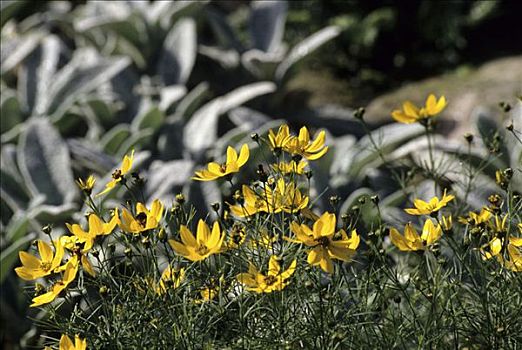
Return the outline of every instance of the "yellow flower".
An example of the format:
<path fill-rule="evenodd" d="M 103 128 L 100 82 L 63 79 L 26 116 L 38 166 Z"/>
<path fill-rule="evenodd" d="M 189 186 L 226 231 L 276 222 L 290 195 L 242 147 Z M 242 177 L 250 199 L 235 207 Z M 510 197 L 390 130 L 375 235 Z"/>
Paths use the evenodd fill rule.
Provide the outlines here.
<path fill-rule="evenodd" d="M 440 225 L 435 226 L 431 219 L 427 219 L 424 225 L 421 236 L 420 237 L 411 223 L 405 224 L 404 237 L 394 228 L 390 228 L 390 237 L 391 241 L 396 247 L 402 251 L 413 251 L 422 250 L 439 240 L 442 234 L 442 229 Z"/>
<path fill-rule="evenodd" d="M 181 242 L 173 240 L 169 240 L 169 243 L 176 253 L 192 261 L 201 261 L 213 254 L 218 254 L 221 250 L 225 236 L 221 234 L 220 228 L 218 222 L 215 222 L 211 232 L 209 227 L 201 218 L 198 223 L 196 238 L 186 226 L 182 225 L 180 228 Z"/>
<path fill-rule="evenodd" d="M 183 268 L 177 269 L 173 269 L 170 264 L 169 264 L 162 274 L 159 283 L 155 286 L 155 290 L 157 294 L 161 295 L 167 292 L 168 289 L 172 288 L 174 289 L 179 287 L 184 279 L 185 275 L 185 269 Z"/>
<path fill-rule="evenodd" d="M 279 152 L 284 149 L 287 144 L 294 136 L 291 136 L 290 134 L 288 125 L 284 124 L 279 127 L 277 134 L 275 134 L 271 128 L 269 131 L 268 138 L 271 149 L 276 152 Z"/>
<path fill-rule="evenodd" d="M 259 212 L 272 213 L 278 213 L 282 211 L 289 213 L 294 213 L 305 208 L 308 204 L 309 200 L 308 196 L 302 195 L 300 191 L 294 183 L 287 184 L 283 178 L 278 180 L 274 189 L 269 186 L 265 186 L 260 189 L 259 193 L 253 191 L 250 187 L 243 185 L 242 189 L 243 195 L 243 204 L 230 205 L 230 212 L 236 216 L 243 217 L 254 215 Z"/>
<path fill-rule="evenodd" d="M 247 144 L 244 144 L 241 148 L 239 155 L 239 157 L 237 153 L 230 145 L 227 149 L 227 153 L 226 162 L 221 164 L 215 163 L 217 162 L 212 162 L 207 165 L 207 170 L 196 171 L 195 175 L 192 179 L 200 181 L 211 181 L 224 176 L 234 173 L 238 172 L 241 167 L 246 163 L 249 157 L 249 149 Z"/>
<path fill-rule="evenodd" d="M 136 215 L 134 216 L 125 208 L 122 209 L 122 215 L 118 226 L 125 232 L 137 234 L 158 227 L 160 221 L 163 215 L 164 207 L 162 203 L 156 198 L 152 203 L 150 211 L 143 203 L 138 202 L 136 205 Z"/>
<path fill-rule="evenodd" d="M 23 266 L 15 268 L 15 271 L 20 278 L 29 281 L 54 273 L 61 263 L 64 253 L 64 249 L 59 240 L 54 242 L 55 251 L 54 254 L 50 245 L 40 239 L 38 242 L 38 248 L 40 259 L 26 252 L 22 251 L 19 252 L 19 256 Z"/>
<path fill-rule="evenodd" d="M 272 164 L 271 166 L 273 170 L 280 173 L 284 175 L 287 175 L 293 173 L 301 175 L 304 173 L 304 170 L 307 165 L 307 161 L 301 161 L 297 163 L 293 160 L 289 162 L 280 162 L 277 164 Z"/>
<path fill-rule="evenodd" d="M 296 239 L 290 238 L 284 238 L 287 240 L 296 243 L 302 243 L 311 248 L 308 254 L 307 260 L 310 265 L 315 266 L 319 265 L 325 272 L 333 273 L 333 266 L 332 259 L 337 259 L 348 263 L 352 259 L 360 242 L 360 238 L 354 229 L 351 233 L 350 239 L 344 230 L 339 230 L 340 239 L 333 239 L 336 232 L 336 220 L 335 215 L 325 212 L 314 224 L 311 230 L 307 225 L 294 222 L 291 223 L 291 230 L 296 235 Z"/>
<path fill-rule="evenodd" d="M 237 276 L 237 280 L 241 283 L 245 285 L 247 290 L 259 293 L 269 293 L 275 291 L 280 291 L 288 285 L 287 279 L 291 277 L 295 271 L 298 262 L 294 259 L 287 270 L 281 272 L 281 267 L 276 256 L 272 255 L 269 260 L 267 275 L 260 273 L 254 265 L 250 262 L 248 273 L 242 273 Z"/>
<path fill-rule="evenodd" d="M 76 224 L 71 225 L 67 222 L 66 225 L 68 229 L 77 239 L 77 241 L 70 241 L 65 240 L 64 243 L 67 242 L 73 245 L 76 243 L 83 243 L 84 245 L 82 251 L 86 252 L 90 250 L 94 244 L 96 237 L 110 234 L 114 229 L 119 220 L 118 217 L 118 212 L 116 208 L 115 211 L 110 221 L 106 223 L 102 220 L 94 213 L 90 214 L 88 218 L 88 224 L 89 228 L 87 232 L 82 229 L 80 225 Z M 69 249 L 73 248 L 67 247 Z"/>
<path fill-rule="evenodd" d="M 506 250 L 507 248 L 507 255 L 509 259 L 505 259 L 501 253 L 504 247 L 504 239 L 497 237 L 494 238 L 481 249 L 482 255 L 485 260 L 491 259 L 492 257 L 496 257 L 499 262 L 505 267 L 513 271 L 518 272 L 522 272 L 522 253 L 521 249 L 522 245 L 522 238 L 518 237 L 510 236 L 509 235 Z"/>
<path fill-rule="evenodd" d="M 487 209 L 489 208 L 483 207 L 485 208 L 482 208 L 479 214 L 470 211 L 467 217 L 459 217 L 459 222 L 463 224 L 468 224 L 474 226 L 479 226 L 488 222 L 491 216 L 491 212 Z"/>
<path fill-rule="evenodd" d="M 418 199 L 414 199 L 414 204 L 415 208 L 411 208 L 405 209 L 405 213 L 406 212 L 411 215 L 427 215 L 435 213 L 448 204 L 452 200 L 455 198 L 453 195 L 447 195 L 445 189 L 443 196 L 440 201 L 438 197 L 434 197 L 428 202 Z"/>
<path fill-rule="evenodd" d="M 73 255 L 70 261 L 73 261 L 74 264 L 78 264 L 78 260 L 79 260 L 83 268 L 87 273 L 93 277 L 97 276 L 92 265 L 92 264 L 87 256 L 87 254 L 91 247 L 85 248 L 86 246 L 85 242 L 81 242 L 79 238 L 73 235 L 74 236 L 64 236 L 60 237 L 60 243 L 67 249 L 71 251 Z M 56 269 L 56 272 L 64 271 L 67 265 L 63 265 Z"/>
<path fill-rule="evenodd" d="M 397 121 L 401 123 L 409 124 L 420 121 L 425 120 L 438 114 L 444 109 L 447 104 L 446 100 L 444 96 L 442 96 L 437 100 L 436 95 L 430 94 L 427 99 L 424 107 L 420 108 L 420 109 L 410 102 L 406 101 L 403 105 L 403 110 L 394 110 L 392 113 L 392 117 Z"/>
<path fill-rule="evenodd" d="M 116 185 L 118 183 L 124 180 L 124 176 L 131 170 L 133 162 L 134 156 L 134 150 L 132 150 L 130 156 L 126 155 L 124 156 L 121 167 L 115 170 L 112 175 L 112 180 L 106 184 L 106 188 L 100 193 L 95 196 L 100 196 L 107 193 L 113 189 Z"/>
<path fill-rule="evenodd" d="M 88 195 L 90 195 L 94 186 L 96 180 L 95 179 L 93 175 L 91 175 L 84 181 L 83 179 L 79 178 L 76 180 L 76 183 L 81 190 Z"/>
<path fill-rule="evenodd" d="M 86 350 L 87 346 L 86 338 L 82 340 L 79 336 L 80 335 L 75 335 L 75 340 L 74 345 L 71 339 L 66 335 L 64 333 L 60 339 L 59 346 L 59 350 Z"/>
<path fill-rule="evenodd" d="M 318 159 L 324 155 L 328 151 L 328 147 L 324 145 L 325 139 L 325 132 L 321 131 L 318 135 L 315 140 L 311 141 L 309 133 L 307 127 L 301 127 L 298 137 L 294 137 L 289 140 L 286 145 L 284 149 L 288 152 L 294 154 L 300 155 L 305 158 L 309 160 L 314 160 Z"/>
<path fill-rule="evenodd" d="M 57 281 L 51 286 L 49 291 L 32 299 L 32 303 L 29 307 L 35 307 L 43 305 L 51 302 L 75 279 L 78 269 L 78 264 L 77 260 L 71 259 L 65 265 L 65 269 L 62 280 Z"/>

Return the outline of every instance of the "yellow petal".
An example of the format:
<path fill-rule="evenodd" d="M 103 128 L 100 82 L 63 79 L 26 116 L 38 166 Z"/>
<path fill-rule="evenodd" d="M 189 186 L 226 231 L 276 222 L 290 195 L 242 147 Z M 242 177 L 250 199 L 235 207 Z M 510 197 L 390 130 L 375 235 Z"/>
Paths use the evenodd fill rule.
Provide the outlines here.
<path fill-rule="evenodd" d="M 180 230 L 180 234 L 182 242 L 185 246 L 197 247 L 197 242 L 195 238 L 188 228 L 186 226 L 182 225 L 181 224 Z"/>
<path fill-rule="evenodd" d="M 132 150 L 131 153 L 130 157 L 126 155 L 123 160 L 121 170 L 122 175 L 124 175 L 129 172 L 132 167 L 133 160 L 134 156 L 134 150 Z"/>
<path fill-rule="evenodd" d="M 244 165 L 247 161 L 249 158 L 249 148 L 247 144 L 244 144 L 241 148 L 238 160 L 237 161 L 238 168 Z"/>
<path fill-rule="evenodd" d="M 276 256 L 274 255 L 272 255 L 269 260 L 269 266 L 268 275 L 271 276 L 276 276 L 279 274 L 280 270 L 280 265 Z"/>
<path fill-rule="evenodd" d="M 38 244 L 38 248 L 41 258 L 42 262 L 46 262 L 51 263 L 54 255 L 50 245 L 45 242 L 39 239 Z"/>
<path fill-rule="evenodd" d="M 59 342 L 60 350 L 75 350 L 75 347 L 73 343 L 70 338 L 67 335 L 63 334 Z"/>
<path fill-rule="evenodd" d="M 89 225 L 89 234 L 93 236 L 103 234 L 104 230 L 104 224 L 102 220 L 95 214 L 90 214 L 88 219 Z"/>

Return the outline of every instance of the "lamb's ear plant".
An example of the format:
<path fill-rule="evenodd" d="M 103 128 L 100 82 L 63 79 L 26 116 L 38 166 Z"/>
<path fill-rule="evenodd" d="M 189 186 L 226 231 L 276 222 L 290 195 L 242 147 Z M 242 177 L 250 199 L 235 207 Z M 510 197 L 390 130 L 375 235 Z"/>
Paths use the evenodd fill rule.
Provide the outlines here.
<path fill-rule="evenodd" d="M 31 296 L 34 307 L 42 308 L 48 316 L 38 322 L 47 335 L 45 345 L 77 341 L 76 347 L 101 348 L 223 348 L 372 348 L 377 344 L 399 348 L 451 346 L 512 348 L 522 340 L 518 330 L 522 325 L 519 313 L 522 263 L 522 200 L 512 186 L 520 171 L 502 170 L 496 178 L 497 186 L 481 210 L 457 215 L 465 197 L 457 190 L 461 184 L 444 183 L 440 166 L 452 155 L 436 152 L 430 126 L 440 111 L 419 118 L 426 141 L 426 158 L 402 158 L 380 146 L 372 135 L 367 136 L 377 155 L 359 155 L 366 163 L 375 162 L 389 172 L 404 195 L 381 201 L 379 194 L 361 190 L 352 195 L 346 212 L 339 212 L 340 197 L 330 196 L 328 209 L 317 210 L 318 198 L 311 186 L 313 163 L 322 161 L 333 150 L 323 130 L 312 134 L 305 126 L 294 134 L 286 124 L 272 128 L 265 133 L 229 137 L 244 141 L 241 146 L 228 146 L 222 158 L 196 169 L 192 181 L 216 185 L 223 197 L 207 212 L 197 211 L 182 193 L 169 202 L 143 197 L 142 187 L 147 178 L 135 174 L 134 152 L 129 152 L 114 171 L 109 182 L 92 178 L 77 181 L 88 209 L 83 220 L 66 223 L 67 233 L 46 230 L 48 238 L 39 240 L 34 250 L 20 253 L 21 265 L 15 270 L 23 280 L 41 279 Z M 127 200 L 121 203 L 100 200 L 123 186 L 127 191 Z M 402 213 L 391 223 L 384 214 L 393 206 Z M 419 169 L 414 177 L 403 173 L 407 164 L 416 164 Z M 396 208 L 411 194 L 413 201 L 404 210 Z"/>

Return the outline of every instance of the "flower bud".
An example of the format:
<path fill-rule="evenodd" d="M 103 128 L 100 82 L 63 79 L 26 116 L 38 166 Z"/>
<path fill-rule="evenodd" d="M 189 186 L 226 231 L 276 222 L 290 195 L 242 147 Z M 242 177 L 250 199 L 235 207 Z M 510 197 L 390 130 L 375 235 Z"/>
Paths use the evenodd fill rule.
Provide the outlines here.
<path fill-rule="evenodd" d="M 185 197 L 182 193 L 178 193 L 175 197 L 176 202 L 180 204 L 181 205 L 185 203 Z"/>

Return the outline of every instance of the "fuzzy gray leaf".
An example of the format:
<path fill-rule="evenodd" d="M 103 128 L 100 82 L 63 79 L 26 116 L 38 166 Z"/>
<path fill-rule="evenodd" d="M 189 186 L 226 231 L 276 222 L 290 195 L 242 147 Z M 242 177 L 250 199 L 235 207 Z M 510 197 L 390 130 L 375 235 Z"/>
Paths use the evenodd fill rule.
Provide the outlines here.
<path fill-rule="evenodd" d="M 232 91 L 221 97 L 215 99 L 206 104 L 196 112 L 187 124 L 184 131 L 184 144 L 187 149 L 194 153 L 198 153 L 211 146 L 217 138 L 217 134 L 218 120 L 220 115 L 227 112 L 231 109 L 237 107 L 250 100 L 256 97 L 275 91 L 276 85 L 270 82 L 259 82 L 240 87 Z M 203 124 L 206 128 L 201 128 Z"/>
<path fill-rule="evenodd" d="M 77 196 L 77 190 L 73 178 L 69 153 L 66 145 L 55 128 L 51 124 L 48 119 L 40 118 L 34 118 L 29 122 L 27 127 L 22 134 L 18 148 L 18 164 L 22 175 L 29 189 L 33 195 L 43 194 L 46 198 L 46 203 L 52 205 L 59 205 L 70 202 Z"/>
<path fill-rule="evenodd" d="M 250 29 L 250 33 L 254 48 L 267 52 L 277 51 L 280 47 L 283 36 L 286 16 L 288 6 L 286 1 L 254 1 L 251 6 Z"/>
<path fill-rule="evenodd" d="M 287 57 L 278 67 L 276 71 L 276 79 L 280 82 L 282 82 L 290 68 L 299 61 L 307 56 L 321 46 L 339 35 L 341 31 L 338 26 L 331 26 L 324 28 L 308 37 L 295 46 L 289 53 Z"/>
<path fill-rule="evenodd" d="M 164 42 L 159 62 L 158 72 L 166 85 L 179 84 L 185 84 L 189 77 L 196 58 L 196 48 L 197 44 L 196 33 L 196 26 L 193 19 L 187 18 L 178 22 L 169 32 Z"/>

